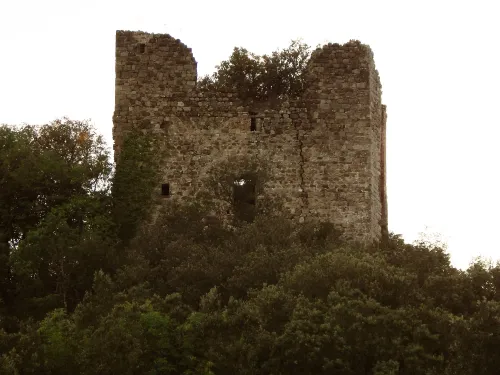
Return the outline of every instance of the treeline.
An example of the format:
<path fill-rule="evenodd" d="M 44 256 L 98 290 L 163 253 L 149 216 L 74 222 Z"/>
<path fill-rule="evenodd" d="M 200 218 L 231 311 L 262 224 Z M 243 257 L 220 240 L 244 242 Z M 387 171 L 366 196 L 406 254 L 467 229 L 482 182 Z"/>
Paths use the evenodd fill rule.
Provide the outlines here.
<path fill-rule="evenodd" d="M 210 217 L 211 205 L 203 200 L 162 209 L 152 225 L 140 225 L 151 210 L 157 209 L 151 188 L 156 181 L 154 139 L 135 133 L 123 146 L 124 161 L 113 170 L 105 144 L 88 123 L 63 119 L 44 127 L 0 127 L 0 374 L 128 374 L 241 375 L 274 374 L 466 375 L 497 374 L 500 367 L 500 266 L 477 261 L 464 271 L 453 268 L 444 250 L 432 244 L 406 244 L 398 236 L 391 236 L 388 245 L 369 247 L 343 245 L 335 228 L 329 223 L 295 225 L 278 212 L 258 215 L 252 223 L 225 223 Z"/>

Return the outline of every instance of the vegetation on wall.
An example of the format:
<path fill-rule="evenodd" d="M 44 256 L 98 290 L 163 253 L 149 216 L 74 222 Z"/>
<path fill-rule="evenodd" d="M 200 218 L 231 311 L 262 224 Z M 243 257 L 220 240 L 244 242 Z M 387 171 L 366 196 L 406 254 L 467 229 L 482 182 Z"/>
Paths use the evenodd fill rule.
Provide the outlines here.
<path fill-rule="evenodd" d="M 126 137 L 121 148 L 120 155 L 116 163 L 116 169 L 113 179 L 112 189 L 113 203 L 112 216 L 117 228 L 119 238 L 125 245 L 135 236 L 141 223 L 145 222 L 148 214 L 151 210 L 154 199 L 154 191 L 158 184 L 159 167 L 162 153 L 160 142 L 153 134 L 134 129 Z"/>
<path fill-rule="evenodd" d="M 500 265 L 477 260 L 465 271 L 453 268 L 445 251 L 433 243 L 408 244 L 393 234 L 385 246 L 364 248 L 342 244 L 331 223 L 307 223 L 300 225 L 287 219 L 277 207 L 271 212 L 259 212 L 252 223 L 239 222 L 228 226 L 218 220 L 206 220 L 213 210 L 206 200 L 174 204 L 160 212 L 157 220 L 149 226 L 137 225 L 150 201 L 155 170 L 146 168 L 155 140 L 136 136 L 122 149 L 134 162 L 119 164 L 113 179 L 104 145 L 88 124 L 65 120 L 44 127 L 0 127 L 1 227 L 3 239 L 0 320 L 0 374 L 176 374 L 225 375 L 290 374 L 393 375 L 398 374 L 497 375 L 500 362 L 497 352 L 500 344 Z"/>
<path fill-rule="evenodd" d="M 220 91 L 235 92 L 244 103 L 251 104 L 257 104 L 262 102 L 271 103 L 281 100 L 286 96 L 293 98 L 300 97 L 306 88 L 306 69 L 311 53 L 311 48 L 299 40 L 293 40 L 288 48 L 276 51 L 269 55 L 258 55 L 250 52 L 244 48 L 234 48 L 233 52 L 229 58 L 216 67 L 216 72 L 211 75 L 204 76 L 199 79 L 198 88 L 203 91 Z"/>
<path fill-rule="evenodd" d="M 198 193 L 196 199 L 206 206 L 212 205 L 212 210 L 220 216 L 226 213 L 231 213 L 231 217 L 237 221 L 241 220 L 251 222 L 255 216 L 265 214 L 269 216 L 283 208 L 279 197 L 267 195 L 264 186 L 269 182 L 270 176 L 269 162 L 259 157 L 238 156 L 234 158 L 213 163 L 202 183 L 202 187 Z"/>

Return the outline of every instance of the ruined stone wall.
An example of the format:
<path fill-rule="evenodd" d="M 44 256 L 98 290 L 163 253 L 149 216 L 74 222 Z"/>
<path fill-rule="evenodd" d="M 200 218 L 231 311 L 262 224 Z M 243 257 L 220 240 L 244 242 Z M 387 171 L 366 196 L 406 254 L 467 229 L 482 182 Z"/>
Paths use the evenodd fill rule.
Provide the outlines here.
<path fill-rule="evenodd" d="M 309 63 L 308 87 L 302 98 L 285 102 L 280 108 L 263 110 L 257 113 L 256 130 L 251 132 L 250 109 L 241 104 L 234 93 L 201 93 L 196 90 L 196 63 L 190 50 L 178 40 L 166 35 L 118 31 L 116 49 L 116 98 L 114 120 L 115 158 L 119 157 L 120 148 L 127 131 L 135 127 L 161 135 L 165 142 L 162 180 L 158 182 L 158 193 L 162 183 L 170 183 L 170 199 L 193 197 L 201 188 L 204 178 L 213 166 L 224 161 L 247 157 L 265 160 L 269 168 L 270 176 L 264 187 L 267 193 L 281 197 L 291 216 L 300 221 L 315 219 L 332 221 L 345 231 L 345 239 L 366 242 L 380 239 L 386 218 L 385 185 L 385 110 L 381 104 L 381 88 L 371 50 L 358 42 L 350 42 L 344 45 L 329 44 L 314 52 Z"/>

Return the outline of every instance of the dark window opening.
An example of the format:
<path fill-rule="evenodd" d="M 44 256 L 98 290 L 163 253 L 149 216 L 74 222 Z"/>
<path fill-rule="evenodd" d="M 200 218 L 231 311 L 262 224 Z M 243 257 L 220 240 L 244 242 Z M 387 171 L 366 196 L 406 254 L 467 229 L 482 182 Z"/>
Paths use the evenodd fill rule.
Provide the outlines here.
<path fill-rule="evenodd" d="M 251 131 L 256 131 L 257 129 L 257 122 L 256 113 L 252 112 L 250 112 L 251 119 L 250 130 Z"/>
<path fill-rule="evenodd" d="M 161 195 L 164 196 L 170 196 L 170 187 L 168 183 L 166 183 L 161 185 Z"/>
<path fill-rule="evenodd" d="M 250 222 L 254 220 L 256 213 L 256 186 L 255 177 L 247 176 L 242 176 L 234 181 L 233 186 L 233 198 L 235 213 L 236 218 L 243 221 Z"/>
<path fill-rule="evenodd" d="M 140 45 L 139 43 L 139 51 L 141 54 L 145 52 L 145 44 L 141 43 Z"/>

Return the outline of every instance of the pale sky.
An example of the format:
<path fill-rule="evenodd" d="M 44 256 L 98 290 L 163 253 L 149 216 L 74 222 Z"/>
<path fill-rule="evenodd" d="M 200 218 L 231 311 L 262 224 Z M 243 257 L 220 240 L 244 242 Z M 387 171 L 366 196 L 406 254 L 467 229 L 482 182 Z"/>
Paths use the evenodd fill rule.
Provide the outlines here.
<path fill-rule="evenodd" d="M 423 231 L 439 233 L 447 243 L 453 265 L 464 268 L 474 256 L 500 259 L 500 242 L 497 237 L 500 211 L 499 176 L 500 149 L 497 145 L 500 137 L 499 103 L 500 71 L 500 4 L 499 0 L 449 1 L 441 0 L 395 1 L 313 0 L 304 1 L 140 0 L 99 0 L 0 0 L 0 123 L 18 124 L 23 123 L 40 124 L 65 116 L 75 119 L 91 119 L 110 144 L 114 101 L 114 55 L 115 31 L 119 29 L 171 34 L 192 48 L 198 64 L 198 75 L 212 73 L 215 65 L 229 56 L 234 46 L 241 46 L 261 55 L 288 46 L 290 40 L 300 38 L 312 46 L 329 42 L 344 43 L 351 39 L 358 39 L 372 47 L 383 88 L 383 101 L 388 107 L 387 140 L 387 170 L 389 229 L 411 242 Z"/>

